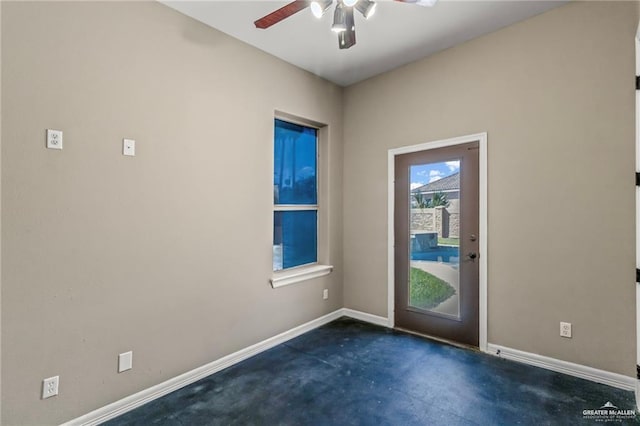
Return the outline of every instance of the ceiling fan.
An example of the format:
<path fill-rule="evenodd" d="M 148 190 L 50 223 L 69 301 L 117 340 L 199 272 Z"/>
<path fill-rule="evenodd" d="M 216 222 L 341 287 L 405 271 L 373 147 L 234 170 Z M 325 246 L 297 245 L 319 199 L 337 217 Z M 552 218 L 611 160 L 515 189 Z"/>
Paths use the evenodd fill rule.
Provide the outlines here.
<path fill-rule="evenodd" d="M 356 44 L 355 30 L 354 9 L 358 10 L 366 20 L 375 14 L 376 4 L 373 0 L 336 0 L 333 22 L 331 30 L 338 34 L 338 43 L 340 49 L 347 49 Z M 302 10 L 310 7 L 313 14 L 316 18 L 320 18 L 331 6 L 335 0 L 295 0 L 290 3 L 259 19 L 254 22 L 256 28 L 262 29 L 266 29 Z M 393 0 L 397 2 L 415 4 L 423 6 L 433 6 L 438 0 Z"/>

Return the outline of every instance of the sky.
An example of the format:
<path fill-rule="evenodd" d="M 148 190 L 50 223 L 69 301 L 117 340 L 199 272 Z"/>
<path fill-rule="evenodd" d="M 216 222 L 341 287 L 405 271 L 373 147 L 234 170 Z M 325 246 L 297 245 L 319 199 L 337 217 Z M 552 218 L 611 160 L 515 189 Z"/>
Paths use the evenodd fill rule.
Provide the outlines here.
<path fill-rule="evenodd" d="M 410 183 L 411 189 L 436 181 L 442 178 L 446 177 L 459 171 L 460 167 L 460 160 L 450 161 L 437 163 L 433 163 L 421 165 L 415 165 L 410 167 Z"/>

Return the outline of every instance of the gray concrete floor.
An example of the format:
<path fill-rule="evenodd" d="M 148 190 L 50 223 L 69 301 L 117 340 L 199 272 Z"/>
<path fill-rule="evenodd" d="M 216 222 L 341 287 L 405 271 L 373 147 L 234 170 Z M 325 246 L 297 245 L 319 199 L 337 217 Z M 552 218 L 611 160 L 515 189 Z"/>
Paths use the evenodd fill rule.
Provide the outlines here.
<path fill-rule="evenodd" d="M 584 417 L 584 410 L 598 409 L 609 402 L 621 409 L 634 409 L 634 393 L 469 350 L 462 349 L 346 318 L 342 318 L 154 401 L 107 423 L 111 425 L 444 425 L 599 425 L 603 423 Z M 638 424 L 637 419 L 625 419 L 613 424 Z"/>

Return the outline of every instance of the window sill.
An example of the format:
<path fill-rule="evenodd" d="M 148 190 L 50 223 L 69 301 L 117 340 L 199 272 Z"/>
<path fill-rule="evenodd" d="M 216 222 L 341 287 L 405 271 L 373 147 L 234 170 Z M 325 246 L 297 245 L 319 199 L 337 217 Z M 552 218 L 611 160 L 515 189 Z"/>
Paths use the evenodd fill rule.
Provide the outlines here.
<path fill-rule="evenodd" d="M 273 288 L 277 288 L 320 277 L 330 274 L 333 269 L 333 265 L 314 265 L 307 267 L 303 267 L 296 269 L 275 272 L 270 281 Z"/>

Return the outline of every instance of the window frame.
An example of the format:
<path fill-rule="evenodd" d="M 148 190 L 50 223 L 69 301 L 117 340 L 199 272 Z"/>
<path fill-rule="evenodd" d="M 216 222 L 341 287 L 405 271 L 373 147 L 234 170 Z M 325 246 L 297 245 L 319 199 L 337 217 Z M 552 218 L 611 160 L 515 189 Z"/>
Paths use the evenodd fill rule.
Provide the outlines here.
<path fill-rule="evenodd" d="M 328 197 L 327 188 L 328 184 L 327 179 L 328 164 L 324 160 L 327 156 L 327 150 L 328 126 L 324 124 L 280 111 L 276 111 L 272 119 L 271 134 L 271 159 L 272 163 L 270 180 L 273 193 L 273 175 L 275 167 L 275 122 L 279 120 L 302 126 L 316 129 L 316 204 L 275 204 L 272 196 L 271 221 L 271 246 L 273 247 L 275 211 L 316 211 L 317 220 L 316 225 L 316 262 L 306 264 L 279 270 L 273 271 L 270 280 L 272 287 L 276 288 L 324 276 L 332 272 L 333 266 L 328 263 L 328 218 L 326 206 Z M 271 264 L 273 265 L 273 249 L 272 254 Z"/>

